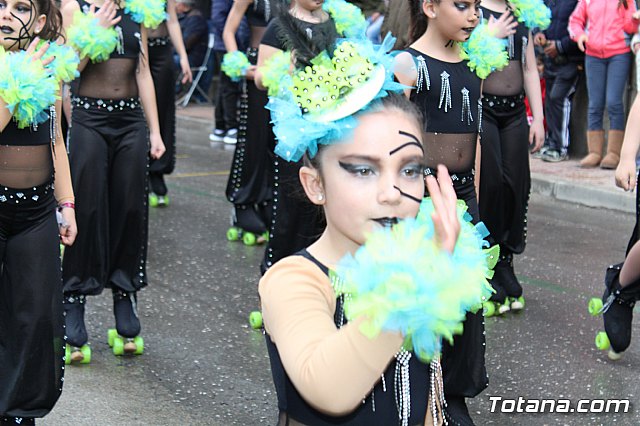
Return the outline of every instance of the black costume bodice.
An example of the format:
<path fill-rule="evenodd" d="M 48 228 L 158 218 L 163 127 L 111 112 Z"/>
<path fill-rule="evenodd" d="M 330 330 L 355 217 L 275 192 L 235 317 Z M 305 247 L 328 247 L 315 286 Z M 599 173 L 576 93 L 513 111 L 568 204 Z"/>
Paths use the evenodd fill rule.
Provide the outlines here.
<path fill-rule="evenodd" d="M 529 30 L 523 23 L 519 22 L 516 28 L 516 33 L 508 37 L 508 45 L 509 63 L 503 70 L 491 73 L 484 82 L 483 92 L 487 94 L 501 96 L 510 96 L 517 95 L 523 92 L 524 88 L 524 84 L 523 69 L 526 65 L 526 54 L 528 43 Z M 488 19 L 491 15 L 498 19 L 503 14 L 500 12 L 493 11 L 481 6 L 480 9 L 482 19 Z"/>
<path fill-rule="evenodd" d="M 431 57 L 413 48 L 406 51 L 413 55 L 418 72 L 416 87 L 411 93 L 411 99 L 423 113 L 425 137 L 425 157 L 427 166 L 434 169 L 439 164 L 445 164 L 451 173 L 468 172 L 474 167 L 477 137 L 481 127 L 482 116 L 481 91 L 482 80 L 468 68 L 468 61 L 446 62 Z"/>
<path fill-rule="evenodd" d="M 410 410 L 409 425 L 423 425 L 427 413 L 430 389 L 430 365 L 422 362 L 411 352 L 401 352 L 397 357 L 396 361 L 390 363 L 380 380 L 363 400 L 361 405 L 350 414 L 339 417 L 328 416 L 311 407 L 301 396 L 286 373 L 276 346 L 267 333 L 266 341 L 271 364 L 272 373 L 277 395 L 280 414 L 285 413 L 291 419 L 306 425 L 322 426 L 329 425 L 396 425 L 401 423 L 401 416 L 396 402 L 402 392 L 401 381 L 398 376 L 401 369 L 401 359 L 408 363 L 409 385 L 410 401 Z M 341 295 L 337 301 L 334 317 L 335 326 L 339 328 L 346 324 L 343 308 L 343 299 Z M 306 258 L 313 262 L 326 274 L 330 276 L 329 269 L 304 249 L 296 254 Z"/>
<path fill-rule="evenodd" d="M 266 27 L 272 16 L 274 11 L 272 9 L 271 0 L 254 0 L 252 4 L 248 8 L 245 14 L 248 24 L 252 27 Z"/>
<path fill-rule="evenodd" d="M 51 143 L 50 118 L 37 126 L 29 126 L 23 129 L 19 129 L 17 123 L 12 119 L 0 133 L 0 145 L 9 146 L 29 146 L 48 145 Z"/>
<path fill-rule="evenodd" d="M 130 15 L 125 13 L 123 9 L 118 8 L 116 16 L 122 18 L 114 27 L 119 36 L 120 46 L 113 51 L 110 58 L 130 58 L 137 59 L 141 49 L 141 41 L 140 24 L 133 21 Z M 77 0 L 83 12 L 88 13 L 91 5 L 85 0 Z"/>

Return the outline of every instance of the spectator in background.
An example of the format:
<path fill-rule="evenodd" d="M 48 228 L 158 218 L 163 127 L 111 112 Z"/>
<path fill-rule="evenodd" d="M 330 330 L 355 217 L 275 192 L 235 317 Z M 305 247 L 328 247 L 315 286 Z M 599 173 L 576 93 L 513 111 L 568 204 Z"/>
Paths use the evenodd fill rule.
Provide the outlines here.
<path fill-rule="evenodd" d="M 600 167 L 606 169 L 615 169 L 619 162 L 625 127 L 625 115 L 623 101 L 623 94 L 627 83 L 632 57 L 628 43 L 628 34 L 635 33 L 639 23 L 635 0 L 579 0 L 569 20 L 569 31 L 571 38 L 585 54 L 585 68 L 589 101 L 587 138 L 589 154 L 581 160 L 580 166 L 584 168 Z M 605 103 L 610 123 L 606 156 L 602 157 L 604 142 L 604 125 L 603 120 Z"/>
<path fill-rule="evenodd" d="M 575 42 L 570 39 L 568 28 L 569 19 L 579 0 L 545 0 L 546 5 L 551 9 L 551 23 L 548 29 L 535 33 L 534 38 L 535 45 L 543 49 L 544 77 L 546 88 L 546 96 L 544 107 L 547 130 L 545 143 L 540 156 L 545 162 L 560 162 L 568 159 L 568 149 L 570 141 L 569 127 L 573 96 L 575 91 L 579 75 L 579 69 L 583 66 L 584 56 Z"/>
<path fill-rule="evenodd" d="M 241 91 L 240 83 L 234 82 L 219 68 L 226 50 L 222 36 L 222 32 L 234 0 L 213 0 L 211 8 L 211 15 L 212 29 L 215 36 L 214 51 L 214 66 L 218 79 L 216 97 L 214 101 L 215 107 L 214 118 L 215 128 L 209 136 L 210 141 L 231 144 L 235 144 L 237 140 L 238 119 L 237 115 L 239 98 Z M 244 17 L 236 34 L 236 40 L 239 51 L 245 51 L 248 46 L 249 28 Z"/>
<path fill-rule="evenodd" d="M 182 32 L 182 36 L 189 60 L 189 64 L 193 67 L 202 65 L 207 48 L 208 36 L 208 27 L 207 22 L 200 11 L 195 6 L 197 0 L 176 0 L 176 10 L 178 14 L 178 18 Z M 179 68 L 179 58 L 176 58 L 176 67 Z"/>

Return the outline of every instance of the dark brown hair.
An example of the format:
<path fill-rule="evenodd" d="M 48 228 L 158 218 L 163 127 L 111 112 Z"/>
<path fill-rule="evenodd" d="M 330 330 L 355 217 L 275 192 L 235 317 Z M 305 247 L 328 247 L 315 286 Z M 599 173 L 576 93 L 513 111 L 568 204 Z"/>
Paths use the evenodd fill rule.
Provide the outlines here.
<path fill-rule="evenodd" d="M 62 16 L 59 8 L 53 0 L 31 0 L 35 6 L 37 14 L 33 14 L 36 20 L 38 15 L 45 15 L 47 18 L 44 26 L 38 35 L 42 39 L 51 41 L 55 41 L 62 36 Z"/>

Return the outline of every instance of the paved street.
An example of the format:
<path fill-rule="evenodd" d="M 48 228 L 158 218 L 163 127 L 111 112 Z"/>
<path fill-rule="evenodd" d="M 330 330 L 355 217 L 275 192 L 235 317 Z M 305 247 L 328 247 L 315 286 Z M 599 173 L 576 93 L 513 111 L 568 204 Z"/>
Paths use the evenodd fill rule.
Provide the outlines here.
<path fill-rule="evenodd" d="M 149 287 L 140 293 L 139 306 L 146 348 L 142 357 L 117 359 L 106 344 L 106 329 L 113 326 L 110 293 L 89 299 L 87 323 L 93 350 L 92 364 L 68 367 L 63 395 L 53 412 L 38 424 L 49 425 L 272 425 L 276 424 L 276 403 L 263 336 L 247 327 L 247 314 L 259 306 L 257 296 L 258 266 L 263 249 L 225 241 L 231 207 L 223 195 L 233 148 L 208 143 L 208 127 L 195 123 L 181 129 L 176 173 L 168 179 L 171 206 L 150 211 Z M 631 214 L 564 203 L 541 195 L 532 195 L 529 213 L 529 244 L 525 255 L 516 258 L 516 269 L 525 285 L 526 309 L 522 314 L 487 319 L 487 362 L 491 382 L 488 389 L 469 404 L 477 424 L 505 425 L 606 424 L 634 425 L 640 423 L 640 390 L 636 384 L 640 365 L 640 339 L 634 340 L 623 360 L 613 363 L 594 347 L 593 338 L 602 325 L 601 319 L 590 317 L 585 307 L 589 297 L 601 294 L 605 266 L 622 259 L 634 218 Z M 628 414 L 490 414 L 490 395 L 506 398 L 566 398 L 574 401 L 588 398 L 617 399 L 630 398 L 635 407 Z"/>

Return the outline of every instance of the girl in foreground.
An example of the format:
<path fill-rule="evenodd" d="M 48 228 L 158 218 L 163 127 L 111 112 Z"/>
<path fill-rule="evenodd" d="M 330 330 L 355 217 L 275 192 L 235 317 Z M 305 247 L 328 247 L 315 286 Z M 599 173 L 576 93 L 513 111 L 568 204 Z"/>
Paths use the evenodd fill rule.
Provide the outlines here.
<path fill-rule="evenodd" d="M 60 79 L 56 70 L 62 70 L 68 56 L 59 56 L 65 51 L 63 47 L 47 43 L 39 45 L 40 40 L 55 42 L 61 34 L 61 15 L 52 0 L 2 0 L 0 6 L 0 155 L 0 424 L 33 425 L 35 418 L 43 417 L 53 408 L 62 390 L 64 367 L 64 326 L 59 242 L 70 246 L 74 241 L 77 231 L 73 206 L 74 200 L 67 156 L 59 120 L 62 113 L 60 98 Z M 73 78 L 77 61 L 68 74 L 66 80 Z M 60 215 L 56 225 L 56 205 Z"/>
<path fill-rule="evenodd" d="M 327 225 L 321 237 L 305 250 L 282 260 L 270 268 L 260 282 L 259 289 L 273 374 L 279 400 L 280 424 L 397 424 L 402 417 L 395 399 L 399 384 L 394 385 L 394 373 L 401 361 L 403 337 L 400 333 L 383 332 L 373 339 L 366 337 L 359 329 L 362 317 L 340 327 L 344 316 L 343 305 L 333 286 L 330 272 L 344 255 L 355 253 L 372 231 L 395 224 L 401 219 L 416 217 L 425 189 L 423 173 L 424 159 L 420 114 L 410 102 L 399 95 L 390 95 L 357 116 L 357 126 L 351 138 L 321 148 L 300 170 L 300 180 L 307 196 L 312 203 L 323 207 Z M 439 184 L 433 176 L 427 177 L 427 186 L 436 208 L 434 219 L 440 249 L 452 253 L 460 228 L 456 214 L 456 196 L 446 168 L 440 166 Z M 403 396 L 410 404 L 408 424 L 433 424 L 441 415 L 440 399 L 430 396 L 430 365 L 413 356 L 407 361 L 409 388 Z M 429 409 L 429 399 L 436 412 Z"/>

